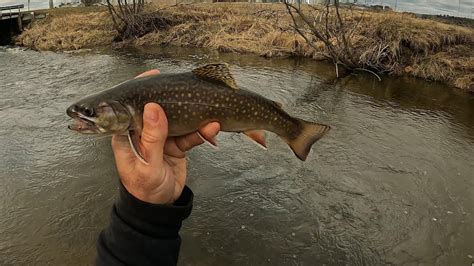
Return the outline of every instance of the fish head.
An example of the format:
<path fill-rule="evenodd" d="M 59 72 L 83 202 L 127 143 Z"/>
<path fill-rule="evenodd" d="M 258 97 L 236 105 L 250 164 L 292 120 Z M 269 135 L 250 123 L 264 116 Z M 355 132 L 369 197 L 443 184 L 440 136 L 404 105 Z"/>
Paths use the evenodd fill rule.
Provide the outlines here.
<path fill-rule="evenodd" d="M 101 100 L 93 97 L 88 97 L 72 105 L 67 109 L 67 113 L 71 118 L 75 119 L 74 123 L 68 126 L 71 129 L 83 134 L 107 135 L 124 134 L 130 127 L 132 123 L 132 116 L 126 107 L 118 101 Z"/>

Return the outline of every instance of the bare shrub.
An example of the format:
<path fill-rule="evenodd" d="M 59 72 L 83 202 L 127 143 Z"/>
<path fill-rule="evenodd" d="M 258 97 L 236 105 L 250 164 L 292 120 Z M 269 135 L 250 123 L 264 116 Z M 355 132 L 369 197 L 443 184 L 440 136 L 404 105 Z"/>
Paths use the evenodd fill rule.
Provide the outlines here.
<path fill-rule="evenodd" d="M 292 19 L 284 4 L 234 3 L 220 3 L 204 4 L 179 5 L 166 8 L 156 8 L 145 6 L 144 15 L 148 20 L 145 35 L 132 37 L 125 45 L 149 47 L 160 46 L 174 46 L 203 47 L 216 50 L 243 53 L 252 53 L 268 57 L 281 56 L 309 57 L 318 60 L 332 60 L 324 43 L 306 30 L 307 41 L 291 27 Z M 341 6 L 340 11 L 345 27 L 350 30 L 347 40 L 350 44 L 351 57 L 356 67 L 365 68 L 392 75 L 410 75 L 426 79 L 443 81 L 466 90 L 474 91 L 474 48 L 474 29 L 425 19 L 420 19 L 411 14 L 392 12 L 376 12 L 360 10 L 355 7 L 351 10 Z M 116 32 L 106 7 L 88 7 L 86 8 L 64 8 L 51 10 L 47 19 L 34 22 L 17 38 L 18 44 L 41 50 L 59 50 L 78 49 L 111 44 Z M 337 47 L 337 40 L 332 38 L 332 44 Z M 302 4 L 303 11 L 311 8 Z M 329 14 L 335 14 L 331 6 Z M 317 23 L 322 19 L 317 17 Z"/>
<path fill-rule="evenodd" d="M 332 5 L 330 0 L 326 0 L 323 5 L 310 5 L 292 4 L 289 0 L 285 0 L 285 6 L 292 19 L 292 26 L 295 31 L 299 33 L 310 46 L 317 50 L 315 39 L 324 43 L 326 53 L 322 54 L 333 62 L 336 68 L 336 75 L 339 76 L 339 66 L 343 66 L 346 70 L 356 70 L 361 68 L 353 50 L 353 43 L 352 41 L 354 30 L 357 25 L 348 26 L 346 20 L 356 20 L 358 25 L 363 16 L 355 16 L 351 9 L 341 10 L 339 0 L 333 0 Z"/>
<path fill-rule="evenodd" d="M 141 36 L 147 32 L 146 19 L 143 15 L 144 7 L 145 3 L 144 0 L 128 0 L 132 2 L 127 2 L 127 0 L 116 0 L 116 5 L 112 4 L 111 0 L 106 0 L 108 9 L 113 22 L 115 28 L 119 34 L 122 39 L 126 39 L 133 36 Z"/>
<path fill-rule="evenodd" d="M 92 6 L 92 5 L 100 3 L 100 0 L 81 0 L 81 3 L 85 4 L 83 5 L 86 6 Z"/>

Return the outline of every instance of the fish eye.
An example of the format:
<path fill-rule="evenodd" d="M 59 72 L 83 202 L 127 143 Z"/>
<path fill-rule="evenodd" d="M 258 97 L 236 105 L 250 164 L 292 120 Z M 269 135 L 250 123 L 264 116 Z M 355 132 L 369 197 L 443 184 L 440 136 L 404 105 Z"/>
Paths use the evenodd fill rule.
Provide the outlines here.
<path fill-rule="evenodd" d="M 84 114 L 89 117 L 92 117 L 94 114 L 94 110 L 90 107 L 86 107 L 88 106 L 84 107 Z"/>

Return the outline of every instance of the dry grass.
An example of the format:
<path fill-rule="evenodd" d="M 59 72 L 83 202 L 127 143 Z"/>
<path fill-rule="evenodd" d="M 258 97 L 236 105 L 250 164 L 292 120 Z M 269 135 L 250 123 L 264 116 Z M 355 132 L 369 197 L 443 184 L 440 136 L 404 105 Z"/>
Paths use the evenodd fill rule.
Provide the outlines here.
<path fill-rule="evenodd" d="M 78 8 L 76 11 L 75 8 L 62 8 L 51 11 L 47 19 L 34 22 L 31 26 L 18 37 L 17 42 L 21 45 L 34 48 L 40 50 L 77 50 L 77 49 L 94 47 L 110 45 L 115 35 L 112 25 L 107 12 L 102 9 L 96 8 Z"/>
<path fill-rule="evenodd" d="M 346 10 L 346 23 L 354 29 L 350 42 L 354 48 L 354 53 L 360 67 L 368 67 L 395 75 L 408 74 L 418 77 L 446 82 L 461 89 L 474 91 L 474 29 L 423 19 L 416 18 L 412 15 L 388 12 L 383 13 L 355 11 L 350 13 Z M 327 53 L 324 45 L 315 39 L 311 39 L 316 49 L 307 44 L 302 37 L 295 33 L 290 27 L 291 21 L 283 5 L 278 4 L 215 3 L 213 4 L 193 4 L 170 7 L 157 11 L 157 7 L 149 8 L 150 12 L 162 20 L 168 21 L 168 25 L 128 42 L 129 45 L 142 46 L 168 45 L 210 48 L 225 52 L 252 53 L 267 57 L 280 56 L 299 56 L 323 59 Z M 104 12 L 99 10 L 87 12 L 83 10 L 77 13 L 52 15 L 48 20 L 34 25 L 30 30 L 24 32 L 19 39 L 21 44 L 39 49 L 75 49 L 110 44 L 114 36 L 111 24 Z"/>

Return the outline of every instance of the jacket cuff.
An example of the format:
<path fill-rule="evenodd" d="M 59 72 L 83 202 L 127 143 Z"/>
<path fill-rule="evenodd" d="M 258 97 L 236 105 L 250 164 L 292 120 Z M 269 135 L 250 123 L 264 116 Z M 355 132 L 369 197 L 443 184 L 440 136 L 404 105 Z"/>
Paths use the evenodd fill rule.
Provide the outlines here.
<path fill-rule="evenodd" d="M 119 198 L 115 204 L 114 208 L 117 215 L 130 226 L 139 232 L 153 237 L 168 238 L 173 238 L 177 236 L 183 220 L 190 216 L 192 208 L 194 194 L 186 185 L 184 188 L 180 197 L 171 205 L 153 204 L 142 201 L 138 199 L 128 192 L 120 181 L 120 191 Z"/>

